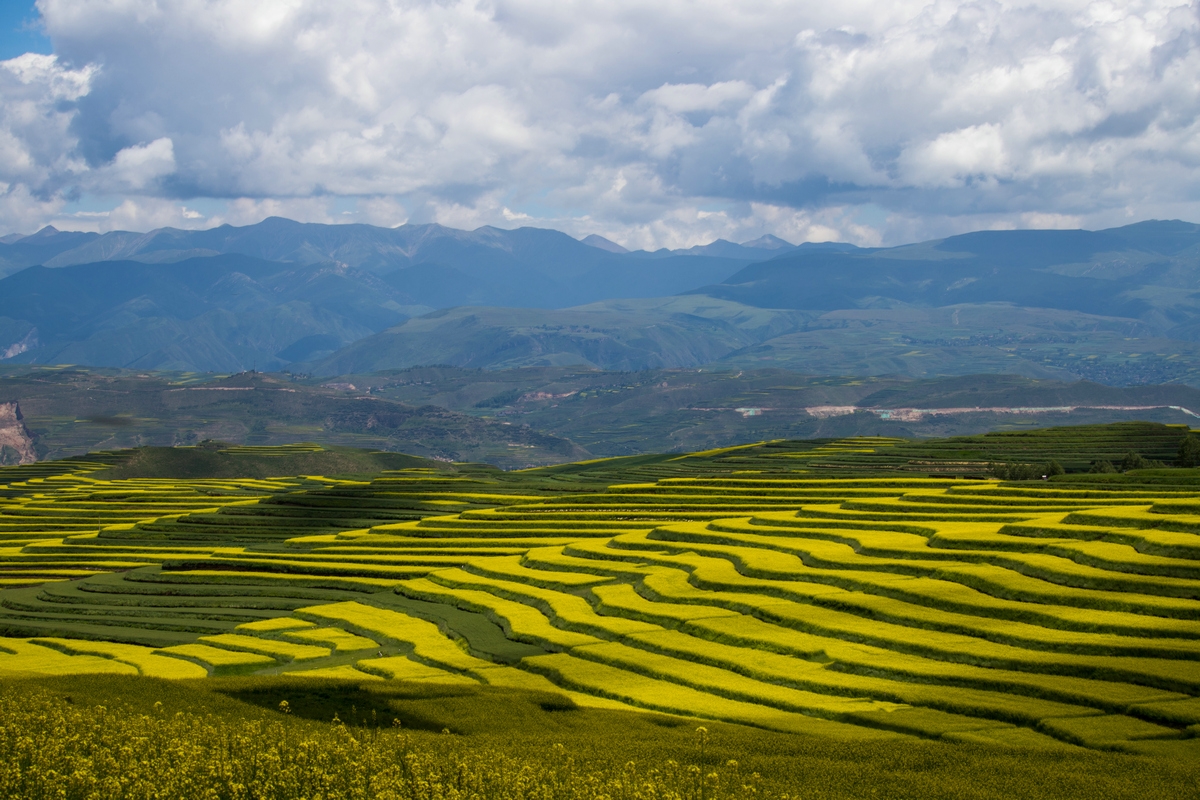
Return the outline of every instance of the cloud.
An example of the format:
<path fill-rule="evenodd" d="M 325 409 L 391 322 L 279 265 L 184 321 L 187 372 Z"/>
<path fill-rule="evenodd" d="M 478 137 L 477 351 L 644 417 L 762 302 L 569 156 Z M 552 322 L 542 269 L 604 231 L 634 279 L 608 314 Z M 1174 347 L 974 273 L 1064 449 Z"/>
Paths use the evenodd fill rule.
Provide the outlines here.
<path fill-rule="evenodd" d="M 173 143 L 170 138 L 163 137 L 146 144 L 127 147 L 117 152 L 112 162 L 101 171 L 101 181 L 118 189 L 144 190 L 175 171 L 176 167 Z"/>
<path fill-rule="evenodd" d="M 1066 218 L 1095 226 L 1151 216 L 1200 216 L 1200 18 L 1195 4 L 1178 0 L 1010 2 L 1006 0 L 854 0 L 830 5 L 781 0 L 667 0 L 651 5 L 631 0 L 261 0 L 39 0 L 38 7 L 57 54 L 0 61 L 0 178 L 10 196 L 40 197 L 37 214 L 52 215 L 81 196 L 145 208 L 160 200 L 176 209 L 205 198 L 226 208 L 207 218 L 243 221 L 284 208 L 310 219 L 555 225 L 639 245 L 690 245 L 727 235 L 833 236 L 866 243 L 926 237 L 977 227 L 1051 225 Z M 0 225 L 26 225 L 31 213 L 14 216 L 0 197 Z"/>

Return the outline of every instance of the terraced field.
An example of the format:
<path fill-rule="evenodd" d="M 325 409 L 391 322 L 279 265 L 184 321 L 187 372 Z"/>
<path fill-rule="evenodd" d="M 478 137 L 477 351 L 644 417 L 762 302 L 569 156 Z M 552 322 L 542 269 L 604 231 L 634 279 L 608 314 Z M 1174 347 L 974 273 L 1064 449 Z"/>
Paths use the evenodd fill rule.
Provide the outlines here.
<path fill-rule="evenodd" d="M 399 470 L 364 479 L 312 476 L 251 480 L 102 479 L 103 459 L 0 475 L 0 674 L 110 672 L 177 677 L 247 673 L 495 685 L 559 691 L 581 705 L 640 709 L 853 740 L 917 737 L 1049 749 L 1078 747 L 1180 756 L 1200 754 L 1200 507 L 1197 470 L 1150 470 L 1122 475 L 1063 475 L 1049 481 L 1005 482 L 922 469 L 928 451 L 960 463 L 960 445 L 860 439 L 820 443 L 771 443 L 686 456 L 636 457 L 509 473 L 472 466 Z M 1161 459 L 1187 430 L 1110 428 L 1036 439 L 1027 451 L 1077 464 L 1132 448 Z"/>

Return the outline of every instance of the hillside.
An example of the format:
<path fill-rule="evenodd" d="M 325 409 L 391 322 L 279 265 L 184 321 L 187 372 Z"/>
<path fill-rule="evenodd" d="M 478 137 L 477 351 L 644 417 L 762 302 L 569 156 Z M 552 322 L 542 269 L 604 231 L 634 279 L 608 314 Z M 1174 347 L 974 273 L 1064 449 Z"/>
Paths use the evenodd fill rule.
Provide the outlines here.
<path fill-rule="evenodd" d="M 1194 424 L 1200 411 L 1200 391 L 1183 385 L 1115 388 L 1088 382 L 1065 382 L 998 375 L 932 379 L 812 377 L 784 370 L 661 369 L 626 372 L 559 367 L 482 370 L 443 366 L 342 376 L 337 379 L 258 373 L 224 376 L 71 368 L 0 368 L 0 404 L 25 415 L 18 428 L 9 426 L 15 453 L 56 459 L 106 449 L 192 445 L 207 439 L 241 445 L 282 445 L 311 441 L 327 448 L 362 447 L 440 459 L 484 462 L 506 468 L 551 464 L 587 457 L 704 450 L 757 440 L 862 436 L 929 437 L 1025 430 L 1044 426 L 1141 420 L 1175 424 Z M 292 465 L 296 474 L 358 471 L 347 466 Z"/>
<path fill-rule="evenodd" d="M 425 403 L 413 405 L 363 393 L 296 383 L 283 376 L 244 373 L 232 376 L 156 375 L 114 371 L 71 369 L 39 369 L 8 374 L 0 384 L 1 395 L 18 403 L 40 459 L 59 458 L 101 450 L 155 446 L 193 445 L 205 440 L 261 445 L 316 441 L 330 447 L 348 446 L 406 453 L 446 461 L 483 461 L 509 468 L 555 463 L 587 457 L 589 452 L 568 440 L 505 421 L 483 419 Z"/>
<path fill-rule="evenodd" d="M 354 478 L 280 472 L 268 477 L 120 477 L 118 470 L 147 453 L 107 453 L 82 461 L 0 468 L 0 509 L 9 543 L 0 558 L 0 677 L 84 675 L 194 679 L 253 676 L 206 685 L 272 713 L 328 720 L 339 701 L 351 706 L 346 730 L 371 743 L 385 735 L 369 712 L 404 715 L 397 728 L 439 731 L 447 743 L 481 730 L 455 696 L 497 707 L 504 691 L 536 693 L 540 710 L 569 715 L 579 709 L 647 714 L 667 728 L 687 724 L 705 747 L 708 721 L 791 735 L 808 745 L 882 749 L 932 770 L 946 760 L 1019 754 L 1019 764 L 1070 764 L 1089 754 L 1119 767 L 1136 755 L 1150 785 L 1198 762 L 1200 551 L 1195 542 L 1197 469 L 1156 467 L 1098 474 L 1093 468 L 1128 453 L 1169 461 L 1192 436 L 1186 427 L 1129 422 L 924 441 L 882 437 L 751 443 L 715 451 L 594 460 L 510 473 L 471 465 L 401 467 Z M 987 476 L 993 462 L 1048 466 L 1052 460 L 1069 471 L 1043 479 L 1001 482 Z M 232 448 L 216 458 L 289 458 L 282 448 Z M 178 462 L 202 463 L 206 454 L 187 447 Z M 162 707 L 142 722 L 180 717 Z"/>

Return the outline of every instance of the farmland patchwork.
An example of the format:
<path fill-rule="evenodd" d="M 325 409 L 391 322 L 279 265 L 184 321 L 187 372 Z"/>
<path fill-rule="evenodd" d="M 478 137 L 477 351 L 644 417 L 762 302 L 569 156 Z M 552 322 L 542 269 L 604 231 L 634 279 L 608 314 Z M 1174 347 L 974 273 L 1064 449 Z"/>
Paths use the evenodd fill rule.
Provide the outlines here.
<path fill-rule="evenodd" d="M 851 740 L 917 737 L 1050 749 L 1074 747 L 1165 754 L 1195 752 L 1200 724 L 1200 502 L 1188 485 L 1070 480 L 1010 482 L 902 469 L 888 461 L 888 440 L 851 440 L 789 453 L 764 446 L 646 462 L 628 459 L 516 473 L 396 470 L 365 481 L 313 476 L 267 479 L 102 479 L 100 462 L 83 461 L 5 468 L 0 478 L 0 675 L 109 672 L 179 678 L 248 673 L 493 685 L 557 691 L 586 706 L 642 709 Z M 820 459 L 867 464 L 874 453 L 877 470 L 822 472 Z"/>

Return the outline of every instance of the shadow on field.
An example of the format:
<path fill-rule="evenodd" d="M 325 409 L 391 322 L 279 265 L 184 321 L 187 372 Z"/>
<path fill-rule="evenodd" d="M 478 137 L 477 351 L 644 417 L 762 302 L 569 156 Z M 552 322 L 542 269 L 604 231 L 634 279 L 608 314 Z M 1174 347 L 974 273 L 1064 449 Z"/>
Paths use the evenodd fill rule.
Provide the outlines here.
<path fill-rule="evenodd" d="M 216 687 L 216 691 L 230 698 L 263 708 L 278 711 L 285 702 L 291 715 L 327 723 L 336 717 L 348 725 L 371 727 L 392 727 L 397 720 L 402 728 L 467 735 L 503 732 L 518 724 L 528 731 L 547 727 L 547 717 L 580 710 L 570 698 L 555 693 L 441 684 L 352 682 L 304 679 L 282 680 L 278 678 L 270 681 L 233 680 Z"/>

